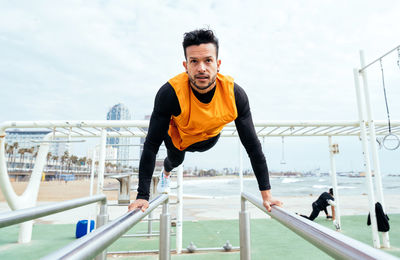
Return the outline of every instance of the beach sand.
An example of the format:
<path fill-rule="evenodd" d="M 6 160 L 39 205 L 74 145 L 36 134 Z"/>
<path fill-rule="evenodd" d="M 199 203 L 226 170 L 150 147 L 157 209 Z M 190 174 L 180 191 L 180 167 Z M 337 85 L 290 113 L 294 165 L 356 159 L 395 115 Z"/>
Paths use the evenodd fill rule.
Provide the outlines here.
<path fill-rule="evenodd" d="M 240 200 L 239 195 L 230 197 L 216 198 L 204 198 L 184 197 L 183 215 L 184 221 L 210 220 L 221 219 L 237 219 L 240 208 Z M 38 198 L 38 205 L 40 205 L 89 196 L 90 181 L 86 180 L 66 182 L 62 181 L 42 182 L 40 188 Z M 41 223 L 75 223 L 81 219 L 94 218 L 98 207 L 94 204 L 41 218 L 35 221 Z M 368 200 L 368 195 L 360 195 L 356 196 L 341 196 L 339 200 L 341 215 L 367 215 L 369 211 Z M 290 211 L 308 215 L 311 211 L 311 203 L 316 200 L 318 196 L 303 196 L 301 197 L 282 197 L 276 198 L 284 202 L 284 208 Z M 400 214 L 400 195 L 385 195 L 386 210 L 388 214 Z M 109 206 L 110 219 L 114 219 L 128 211 L 126 206 Z M 248 207 L 252 218 L 268 218 L 268 216 L 256 207 L 248 203 Z M 12 184 L 17 194 L 22 194 L 28 182 L 13 182 Z M 3 194 L 0 192 L 0 213 L 5 212 L 10 210 Z M 115 204 L 117 199 L 117 191 L 104 191 L 110 203 Z M 105 187 L 117 187 L 118 181 L 111 179 L 105 179 Z M 171 213 L 173 219 L 175 216 L 175 206 L 171 205 Z M 132 191 L 131 196 L 132 201 L 136 197 L 136 193 Z M 154 214 L 154 216 L 159 216 L 160 208 Z M 173 202 L 177 199 L 172 195 L 170 201 Z M 325 217 L 322 211 L 320 216 Z"/>

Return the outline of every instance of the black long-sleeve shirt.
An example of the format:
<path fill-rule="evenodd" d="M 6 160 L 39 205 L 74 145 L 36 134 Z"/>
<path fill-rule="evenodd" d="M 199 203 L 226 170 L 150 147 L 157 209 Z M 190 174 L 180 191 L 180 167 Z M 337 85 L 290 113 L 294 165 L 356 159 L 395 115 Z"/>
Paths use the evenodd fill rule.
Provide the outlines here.
<path fill-rule="evenodd" d="M 154 108 L 151 117 L 148 131 L 139 165 L 139 183 L 137 199 L 149 199 L 150 184 L 155 165 L 156 155 L 162 142 L 168 133 L 171 116 L 178 116 L 181 112 L 179 101 L 172 86 L 167 82 L 159 90 L 155 98 Z M 270 189 L 269 175 L 265 157 L 262 151 L 261 145 L 255 131 L 249 105 L 248 98 L 244 90 L 240 86 L 234 83 L 234 95 L 238 114 L 235 123 L 241 142 L 245 148 L 250 159 L 252 167 L 257 179 L 260 190 L 266 190 Z M 200 94 L 192 88 L 192 90 L 198 100 L 203 103 L 210 103 L 215 93 L 215 88 L 211 91 L 204 94 Z"/>

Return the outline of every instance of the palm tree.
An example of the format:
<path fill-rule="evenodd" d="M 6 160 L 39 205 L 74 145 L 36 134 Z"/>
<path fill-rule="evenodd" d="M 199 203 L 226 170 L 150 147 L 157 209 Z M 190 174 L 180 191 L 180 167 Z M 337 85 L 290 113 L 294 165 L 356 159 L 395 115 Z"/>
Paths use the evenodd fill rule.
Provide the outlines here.
<path fill-rule="evenodd" d="M 10 167 L 11 163 L 11 156 L 12 156 L 14 151 L 14 147 L 12 145 L 8 145 L 6 150 L 6 154 L 8 154 L 8 158 L 7 163 L 8 161 L 8 167 Z"/>
<path fill-rule="evenodd" d="M 27 151 L 28 153 L 28 150 L 24 148 L 20 148 L 19 150 L 18 148 L 18 152 L 20 155 L 20 160 L 21 168 L 23 168 L 24 163 L 23 159 L 24 161 L 24 156 Z"/>
<path fill-rule="evenodd" d="M 18 150 L 19 145 L 18 142 L 14 142 L 13 146 L 12 144 L 13 150 L 12 154 L 13 152 L 13 160 L 12 160 L 14 163 L 15 165 L 16 155 L 15 151 L 19 151 Z"/>
<path fill-rule="evenodd" d="M 89 168 L 89 172 L 91 172 L 92 163 L 92 159 L 90 157 L 89 160 L 88 158 L 86 162 Z"/>
<path fill-rule="evenodd" d="M 78 157 L 74 155 L 71 155 L 70 160 L 70 164 L 77 166 L 78 164 Z"/>
<path fill-rule="evenodd" d="M 49 167 L 49 162 L 52 157 L 52 153 L 50 152 L 49 151 L 46 158 L 47 160 L 47 164 Z"/>
<path fill-rule="evenodd" d="M 31 154 L 30 161 L 30 165 L 32 169 L 33 167 L 33 161 L 34 157 L 38 156 L 37 155 L 37 150 L 35 153 L 35 147 L 32 147 L 26 150 Z"/>

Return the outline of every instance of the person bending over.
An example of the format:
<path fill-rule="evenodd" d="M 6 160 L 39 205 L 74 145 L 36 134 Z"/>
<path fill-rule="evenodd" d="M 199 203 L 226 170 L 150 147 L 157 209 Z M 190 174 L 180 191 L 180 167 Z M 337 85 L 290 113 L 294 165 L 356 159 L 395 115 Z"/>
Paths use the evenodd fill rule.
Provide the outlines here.
<path fill-rule="evenodd" d="M 308 219 L 312 221 L 319 215 L 320 211 L 324 211 L 326 215 L 326 218 L 329 219 L 335 220 L 335 206 L 333 194 L 333 189 L 331 188 L 330 187 L 329 192 L 324 192 L 320 195 L 318 199 L 312 203 L 312 209 L 313 209 L 309 217 L 308 217 L 304 215 L 299 215 L 301 216 Z M 331 205 L 332 215 L 331 217 L 328 213 L 327 208 L 330 204 Z"/>
<path fill-rule="evenodd" d="M 135 201 L 128 206 L 128 211 L 138 208 L 144 211 L 148 208 L 150 185 L 155 165 L 156 155 L 163 140 L 167 150 L 167 156 L 164 161 L 164 167 L 160 174 L 160 179 L 157 189 L 159 193 L 169 193 L 170 176 L 172 169 L 180 165 L 184 160 L 185 152 L 203 152 L 213 147 L 217 142 L 224 126 L 230 122 L 234 121 L 241 141 L 246 150 L 256 177 L 264 206 L 270 212 L 272 204 L 280 206 L 282 203 L 272 197 L 267 164 L 254 128 L 248 100 L 246 93 L 231 77 L 219 73 L 221 61 L 218 57 L 219 45 L 218 40 L 213 31 L 208 29 L 199 29 L 184 34 L 183 47 L 185 59 L 183 62 L 184 72 L 172 78 L 160 88 L 156 95 L 148 131 L 139 165 L 139 178 L 138 193 Z"/>

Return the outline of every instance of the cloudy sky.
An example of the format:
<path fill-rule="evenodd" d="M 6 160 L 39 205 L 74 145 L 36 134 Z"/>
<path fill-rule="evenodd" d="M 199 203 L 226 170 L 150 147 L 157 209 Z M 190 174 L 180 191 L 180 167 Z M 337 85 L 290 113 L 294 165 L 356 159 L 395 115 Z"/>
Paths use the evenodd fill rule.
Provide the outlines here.
<path fill-rule="evenodd" d="M 15 1 L 0 0 L 0 121 L 17 120 L 105 120 L 107 110 L 114 104 L 122 102 L 130 109 L 134 119 L 141 119 L 151 112 L 155 94 L 161 85 L 174 75 L 183 71 L 182 34 L 187 31 L 208 26 L 215 31 L 220 40 L 221 72 L 232 76 L 246 91 L 249 97 L 254 120 L 354 120 L 358 119 L 352 69 L 359 66 L 359 49 L 365 50 L 367 61 L 371 61 L 400 44 L 399 24 L 400 2 L 395 0 L 313 1 L 219 1 L 215 0 L 191 1 L 176 0 L 165 1 Z M 286 168 L 301 170 L 320 167 L 328 170 L 327 140 L 317 139 L 287 139 Z M 400 69 L 396 64 L 398 57 L 396 51 L 383 60 L 391 118 L 400 120 Z M 386 115 L 378 63 L 370 68 L 368 72 L 375 118 L 384 120 Z M 344 149 L 338 164 L 339 169 L 362 168 L 359 141 L 345 139 L 339 143 Z M 280 139 L 271 138 L 264 144 L 271 169 L 280 169 L 281 152 Z M 199 155 L 207 167 L 225 164 L 227 159 L 215 159 L 227 146 L 237 147 L 236 142 L 224 141 L 207 155 Z M 383 162 L 389 172 L 400 171 L 392 159 Z M 382 151 L 384 158 L 395 158 L 399 153 Z M 236 154 L 230 154 L 229 159 L 237 166 Z M 194 155 L 190 155 L 186 163 L 193 164 Z"/>

